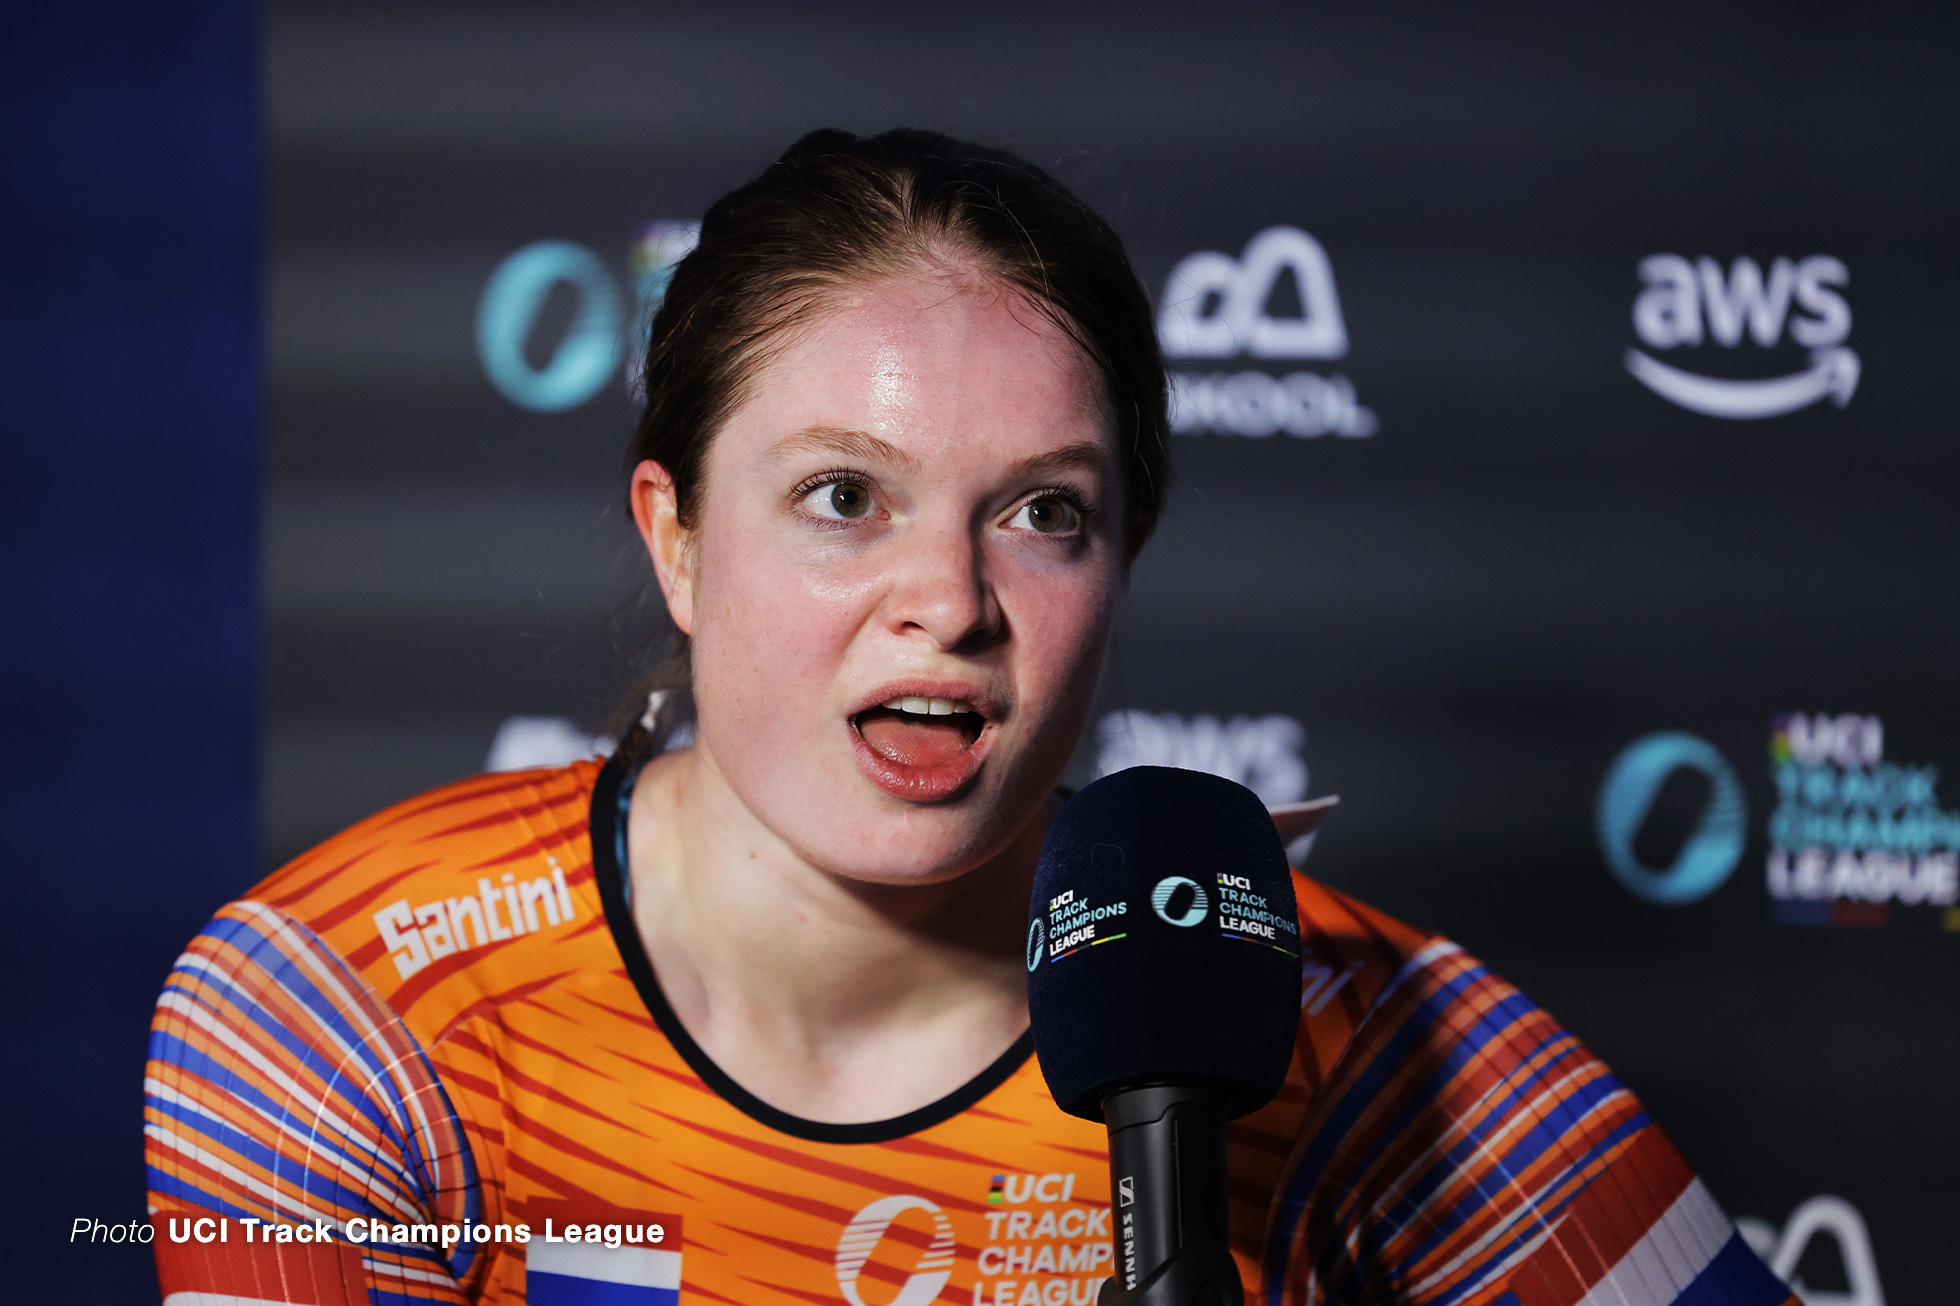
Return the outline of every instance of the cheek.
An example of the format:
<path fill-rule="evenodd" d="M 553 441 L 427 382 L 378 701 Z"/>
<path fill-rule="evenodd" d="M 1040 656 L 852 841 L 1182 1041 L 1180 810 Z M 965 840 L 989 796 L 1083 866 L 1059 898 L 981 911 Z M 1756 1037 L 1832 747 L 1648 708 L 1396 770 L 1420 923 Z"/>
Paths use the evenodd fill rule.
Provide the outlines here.
<path fill-rule="evenodd" d="M 1019 654 L 1023 687 L 1046 705 L 1044 715 L 1052 717 L 1076 709 L 1087 711 L 1087 703 L 1077 704 L 1078 692 L 1097 675 L 1113 622 L 1121 576 L 1113 565 L 1075 569 L 1025 572 L 1002 588 L 1001 597 Z"/>
<path fill-rule="evenodd" d="M 859 624 L 867 585 L 812 557 L 809 551 L 785 549 L 764 526 L 739 524 L 720 535 L 703 532 L 695 598 L 696 685 L 725 704 L 731 697 L 759 707 L 810 694 L 812 687 L 826 683 Z"/>

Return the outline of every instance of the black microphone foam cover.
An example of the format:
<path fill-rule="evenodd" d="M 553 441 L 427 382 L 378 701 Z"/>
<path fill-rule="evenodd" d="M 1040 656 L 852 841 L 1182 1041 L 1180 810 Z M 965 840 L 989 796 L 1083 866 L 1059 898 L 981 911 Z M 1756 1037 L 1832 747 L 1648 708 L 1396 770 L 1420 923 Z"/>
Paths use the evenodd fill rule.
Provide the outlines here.
<path fill-rule="evenodd" d="M 1284 850 L 1270 814 L 1251 790 L 1200 771 L 1141 766 L 1112 774 L 1084 787 L 1065 804 L 1046 835 L 1035 879 L 1027 952 L 1032 1029 L 1039 1063 L 1056 1102 L 1068 1113 L 1100 1122 L 1102 1098 L 1116 1089 L 1142 1083 L 1197 1084 L 1228 1092 L 1235 1116 L 1257 1109 L 1278 1094 L 1289 1063 L 1299 1017 L 1301 966 L 1296 902 Z"/>

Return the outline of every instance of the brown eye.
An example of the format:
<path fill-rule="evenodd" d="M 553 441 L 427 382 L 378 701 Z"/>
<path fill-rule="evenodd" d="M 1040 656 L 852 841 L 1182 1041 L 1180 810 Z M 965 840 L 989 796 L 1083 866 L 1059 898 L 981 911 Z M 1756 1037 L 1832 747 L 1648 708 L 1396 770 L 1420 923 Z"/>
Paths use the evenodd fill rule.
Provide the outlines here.
<path fill-rule="evenodd" d="M 818 487 L 808 495 L 805 501 L 806 506 L 818 516 L 834 519 L 858 519 L 868 515 L 872 506 L 872 499 L 867 487 L 855 482 L 841 481 Z"/>
<path fill-rule="evenodd" d="M 1052 496 L 1043 496 L 1030 501 L 1010 519 L 1010 524 L 1045 534 L 1057 534 L 1069 532 L 1077 526 L 1077 511 L 1065 499 Z"/>

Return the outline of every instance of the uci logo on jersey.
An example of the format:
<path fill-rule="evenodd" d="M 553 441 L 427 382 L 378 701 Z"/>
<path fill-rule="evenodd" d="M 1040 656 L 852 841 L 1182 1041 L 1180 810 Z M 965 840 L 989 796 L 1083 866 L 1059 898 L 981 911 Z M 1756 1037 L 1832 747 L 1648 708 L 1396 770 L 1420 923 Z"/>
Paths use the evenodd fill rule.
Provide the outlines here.
<path fill-rule="evenodd" d="M 1748 346 L 1770 350 L 1785 340 L 1808 352 L 1808 367 L 1762 378 L 1710 376 L 1665 362 L 1640 349 L 1627 349 L 1624 364 L 1636 379 L 1660 396 L 1690 411 L 1725 419 L 1761 419 L 1789 413 L 1829 398 L 1840 409 L 1849 403 L 1860 379 L 1860 360 L 1844 343 L 1852 324 L 1851 311 L 1840 290 L 1849 283 L 1845 263 L 1829 255 L 1774 259 L 1766 270 L 1754 258 L 1736 257 L 1726 270 L 1711 256 L 1692 261 L 1677 254 L 1654 254 L 1638 264 L 1643 286 L 1634 303 L 1633 320 L 1638 338 L 1654 352 L 1709 344 L 1728 351 Z"/>
<path fill-rule="evenodd" d="M 1330 263 L 1322 246 L 1304 230 L 1275 225 L 1254 235 L 1237 258 L 1214 249 L 1195 252 L 1178 261 L 1167 279 L 1157 315 L 1160 344 L 1169 360 L 1319 360 L 1345 357 L 1350 346 Z M 1344 375 L 1298 370 L 1276 376 L 1262 367 L 1237 371 L 1171 372 L 1172 428 L 1180 434 L 1209 433 L 1261 438 L 1283 431 L 1300 438 L 1373 435 L 1378 426 L 1373 414 L 1358 404 L 1353 383 Z"/>
<path fill-rule="evenodd" d="M 867 1306 L 857 1286 L 869 1263 L 875 1262 L 874 1274 L 886 1282 L 904 1276 L 896 1296 L 887 1296 L 883 1306 L 924 1306 L 938 1299 L 956 1264 L 956 1237 L 950 1218 L 936 1203 L 920 1195 L 900 1194 L 878 1198 L 859 1210 L 841 1232 L 835 1251 L 834 1266 L 839 1291 L 849 1306 Z M 895 1221 L 902 1230 L 892 1238 L 892 1255 L 879 1254 Z M 880 1290 L 887 1295 L 891 1290 L 881 1283 Z"/>

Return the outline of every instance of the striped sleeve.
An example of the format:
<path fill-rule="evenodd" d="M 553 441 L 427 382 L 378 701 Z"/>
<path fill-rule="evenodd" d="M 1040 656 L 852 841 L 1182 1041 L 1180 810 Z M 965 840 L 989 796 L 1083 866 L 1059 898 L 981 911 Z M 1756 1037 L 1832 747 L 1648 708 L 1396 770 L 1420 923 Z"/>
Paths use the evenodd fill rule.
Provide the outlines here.
<path fill-rule="evenodd" d="M 159 1268 L 166 1303 L 216 1300 L 307 1304 L 461 1302 L 476 1265 L 468 1243 L 444 1247 L 439 1227 L 476 1221 L 480 1195 L 465 1133 L 430 1060 L 393 1011 L 317 935 L 275 908 L 247 900 L 226 907 L 184 952 L 165 986 L 153 1021 L 146 1084 L 146 1152 Z M 312 1232 L 272 1243 L 250 1220 Z M 374 1238 L 368 1222 L 381 1222 L 385 1236 Z"/>
<path fill-rule="evenodd" d="M 1456 1306 L 1796 1306 L 1796 1299 L 1750 1250 L 1639 1101 L 1597 1058 L 1550 1016 L 1453 944 L 1438 939 L 1416 952 L 1380 993 L 1316 1100 L 1282 1177 L 1263 1277 L 1267 1306 L 1388 1301 Z"/>

